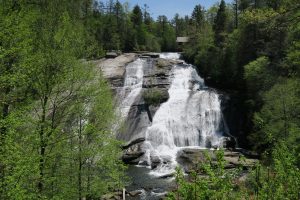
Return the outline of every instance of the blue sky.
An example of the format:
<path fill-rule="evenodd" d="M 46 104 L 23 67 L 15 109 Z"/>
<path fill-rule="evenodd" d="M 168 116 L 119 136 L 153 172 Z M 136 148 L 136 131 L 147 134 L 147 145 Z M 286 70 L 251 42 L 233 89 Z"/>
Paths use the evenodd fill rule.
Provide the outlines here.
<path fill-rule="evenodd" d="M 158 15 L 166 15 L 169 19 L 174 17 L 175 13 L 177 13 L 181 16 L 190 15 L 192 12 L 195 5 L 200 4 L 206 8 L 208 8 L 214 4 L 220 1 L 221 0 L 119 0 L 121 3 L 128 2 L 131 8 L 138 3 L 142 8 L 145 3 L 149 6 L 151 15 L 156 19 Z M 230 1 L 232 0 L 224 0 L 228 3 L 232 2 Z"/>

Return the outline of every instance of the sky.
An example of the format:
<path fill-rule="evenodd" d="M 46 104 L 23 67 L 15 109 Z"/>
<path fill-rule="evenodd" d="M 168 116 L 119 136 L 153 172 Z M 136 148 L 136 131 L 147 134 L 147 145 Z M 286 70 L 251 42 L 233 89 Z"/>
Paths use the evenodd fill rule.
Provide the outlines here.
<path fill-rule="evenodd" d="M 145 7 L 142 5 L 147 4 L 149 7 L 151 16 L 155 19 L 160 15 L 166 15 L 169 19 L 173 18 L 177 12 L 180 16 L 191 15 L 192 12 L 195 6 L 195 5 L 199 4 L 203 6 L 207 9 L 214 4 L 220 1 L 221 0 L 119 0 L 121 3 L 128 2 L 131 8 L 137 4 L 141 6 L 141 7 Z M 232 1 L 230 0 L 225 0 L 225 2 L 229 3 Z"/>

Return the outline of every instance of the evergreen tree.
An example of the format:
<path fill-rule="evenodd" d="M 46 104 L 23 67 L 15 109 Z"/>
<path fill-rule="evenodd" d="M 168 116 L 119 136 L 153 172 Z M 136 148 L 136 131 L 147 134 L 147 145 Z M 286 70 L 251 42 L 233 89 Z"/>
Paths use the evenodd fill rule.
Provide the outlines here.
<path fill-rule="evenodd" d="M 225 1 L 223 0 L 221 0 L 214 23 L 214 26 L 213 26 L 215 33 L 215 42 L 217 46 L 222 47 L 224 42 L 225 42 L 225 36 L 226 20 L 227 16 L 226 15 L 226 8 Z"/>
<path fill-rule="evenodd" d="M 196 5 L 192 13 L 191 19 L 192 19 L 196 26 L 196 29 L 202 28 L 200 27 L 203 26 L 204 20 L 204 11 L 201 5 Z"/>
<path fill-rule="evenodd" d="M 133 27 L 136 28 L 142 25 L 143 21 L 143 14 L 141 9 L 137 4 L 133 9 L 131 17 L 131 20 L 133 24 Z"/>

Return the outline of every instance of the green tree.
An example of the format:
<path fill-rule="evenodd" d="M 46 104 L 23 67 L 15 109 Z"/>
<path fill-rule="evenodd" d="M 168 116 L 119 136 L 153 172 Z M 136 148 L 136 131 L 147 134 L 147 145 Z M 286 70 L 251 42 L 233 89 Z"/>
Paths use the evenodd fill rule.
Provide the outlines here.
<path fill-rule="evenodd" d="M 189 180 L 184 177 L 183 173 L 180 168 L 177 169 L 176 174 L 176 179 L 177 187 L 176 191 L 168 195 L 168 199 L 183 199 L 187 200 L 208 199 L 241 199 L 243 194 L 233 190 L 235 189 L 234 179 L 238 172 L 238 170 L 231 171 L 226 171 L 225 168 L 226 161 L 224 159 L 224 151 L 220 150 L 213 153 L 207 152 L 205 154 L 205 158 L 199 165 L 198 169 L 191 173 Z M 215 155 L 215 160 L 212 159 L 212 155 Z"/>
<path fill-rule="evenodd" d="M 192 19 L 196 26 L 196 29 L 202 28 L 200 27 L 203 26 L 204 20 L 204 10 L 201 5 L 196 5 L 192 13 L 191 19 Z"/>
<path fill-rule="evenodd" d="M 131 17 L 131 20 L 133 24 L 133 27 L 136 28 L 142 25 L 143 21 L 143 14 L 141 9 L 137 4 L 133 9 Z"/>
<path fill-rule="evenodd" d="M 14 128 L 19 122 L 19 120 L 17 112 L 27 105 L 27 103 L 30 97 L 29 91 L 31 71 L 30 65 L 33 47 L 32 32 L 30 28 L 35 18 L 35 14 L 34 11 L 29 13 L 25 10 L 31 8 L 23 2 L 9 1 L 0 1 L 0 24 L 1 28 L 0 33 L 0 108 L 0 177 L 0 198 L 3 199 L 9 198 L 13 184 L 16 180 L 13 174 L 17 167 L 13 164 L 14 160 L 10 158 L 10 154 L 14 147 L 19 148 L 12 143 L 11 139 L 14 133 Z"/>
<path fill-rule="evenodd" d="M 273 151 L 267 156 L 271 157 L 271 166 L 258 165 L 253 171 L 248 183 L 250 187 L 249 186 L 248 194 L 249 196 L 254 193 L 257 199 L 261 199 L 265 200 L 270 199 L 299 199 L 300 178 L 299 180 L 300 174 L 297 164 L 297 156 L 294 156 L 297 154 L 294 148 L 289 146 L 283 142 L 278 142 L 274 147 Z"/>
<path fill-rule="evenodd" d="M 264 105 L 260 112 L 256 113 L 254 117 L 254 122 L 257 132 L 252 135 L 255 141 L 256 147 L 261 149 L 274 147 L 277 141 L 284 141 L 288 144 L 298 148 L 299 132 L 299 105 L 300 101 L 299 94 L 299 80 L 295 79 L 293 80 L 284 80 L 280 83 L 275 84 L 270 91 L 267 92 L 264 96 Z"/>
<path fill-rule="evenodd" d="M 214 23 L 214 26 L 213 26 L 215 33 L 215 41 L 216 45 L 222 47 L 224 42 L 225 42 L 225 37 L 226 31 L 225 33 L 226 23 L 226 17 L 227 19 L 226 10 L 226 5 L 224 0 L 221 0 Z"/>

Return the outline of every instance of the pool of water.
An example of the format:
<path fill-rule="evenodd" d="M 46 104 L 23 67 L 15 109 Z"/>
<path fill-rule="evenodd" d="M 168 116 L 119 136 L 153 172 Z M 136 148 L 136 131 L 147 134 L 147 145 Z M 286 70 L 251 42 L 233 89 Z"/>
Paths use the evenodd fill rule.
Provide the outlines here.
<path fill-rule="evenodd" d="M 143 167 L 133 166 L 129 166 L 128 170 L 127 171 L 128 176 L 131 178 L 131 183 L 127 188 L 126 186 L 127 191 L 134 191 L 139 190 L 143 193 L 142 194 L 136 197 L 128 197 L 125 199 L 134 200 L 140 199 L 145 200 L 157 200 L 161 199 L 165 196 L 166 192 L 171 190 L 176 187 L 175 186 L 175 179 L 173 178 L 162 178 L 156 177 L 150 174 L 149 175 L 150 170 L 149 168 Z"/>

